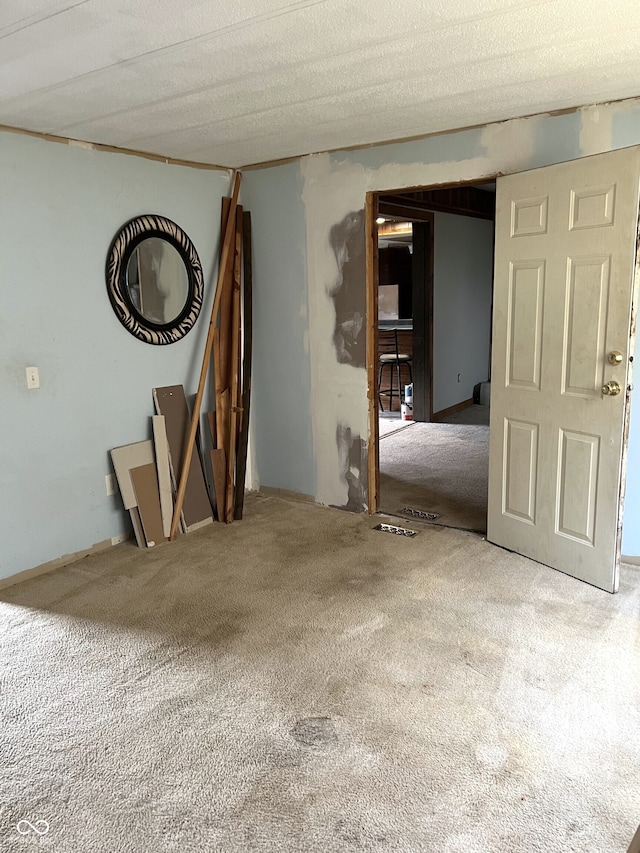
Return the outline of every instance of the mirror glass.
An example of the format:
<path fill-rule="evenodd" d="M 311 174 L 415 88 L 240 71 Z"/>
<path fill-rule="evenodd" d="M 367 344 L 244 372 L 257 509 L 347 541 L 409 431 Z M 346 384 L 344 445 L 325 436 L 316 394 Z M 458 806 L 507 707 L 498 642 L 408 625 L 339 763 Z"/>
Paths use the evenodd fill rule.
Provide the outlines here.
<path fill-rule="evenodd" d="M 161 238 L 153 237 L 143 240 L 135 247 L 127 265 L 126 284 L 132 304 L 147 321 L 157 324 L 166 324 L 176 319 L 184 309 L 189 293 L 189 283 L 187 270 L 184 261 L 175 247 Z"/>

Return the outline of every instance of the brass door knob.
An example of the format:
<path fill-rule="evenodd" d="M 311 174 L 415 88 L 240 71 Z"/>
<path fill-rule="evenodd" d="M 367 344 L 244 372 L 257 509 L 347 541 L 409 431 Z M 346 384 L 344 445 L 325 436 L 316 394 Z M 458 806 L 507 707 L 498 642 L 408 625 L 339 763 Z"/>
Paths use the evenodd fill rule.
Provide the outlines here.
<path fill-rule="evenodd" d="M 622 390 L 620 384 L 616 381 L 610 381 L 602 386 L 602 394 L 612 396 L 620 394 Z"/>
<path fill-rule="evenodd" d="M 617 351 L 611 351 L 608 356 L 608 362 L 613 365 L 620 365 L 623 361 L 623 356 L 621 352 Z"/>

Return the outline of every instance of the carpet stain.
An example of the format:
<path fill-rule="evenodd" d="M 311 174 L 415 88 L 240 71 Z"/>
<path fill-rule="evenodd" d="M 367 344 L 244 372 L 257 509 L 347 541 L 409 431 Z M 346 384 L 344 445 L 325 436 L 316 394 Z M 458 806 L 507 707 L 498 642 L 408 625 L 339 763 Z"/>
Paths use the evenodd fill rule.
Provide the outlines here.
<path fill-rule="evenodd" d="M 337 733 L 334 724 L 330 717 L 322 716 L 317 717 L 309 717 L 298 720 L 291 731 L 291 736 L 299 742 L 308 746 L 321 747 L 327 746 L 337 742 Z"/>
<path fill-rule="evenodd" d="M 360 849 L 369 849 L 382 845 L 386 846 L 387 838 L 385 834 L 373 832 L 369 830 L 362 824 L 354 823 L 340 818 L 336 823 L 334 827 L 334 833 L 341 841 L 345 842 L 350 846 Z"/>

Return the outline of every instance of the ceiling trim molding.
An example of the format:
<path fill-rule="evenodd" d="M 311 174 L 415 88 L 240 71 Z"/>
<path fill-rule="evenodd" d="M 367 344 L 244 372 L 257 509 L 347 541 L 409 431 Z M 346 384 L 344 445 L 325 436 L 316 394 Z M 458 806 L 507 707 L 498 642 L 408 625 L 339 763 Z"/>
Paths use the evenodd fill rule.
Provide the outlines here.
<path fill-rule="evenodd" d="M 302 154 L 276 160 L 247 164 L 240 167 L 243 171 L 258 170 L 291 163 L 308 156 L 313 156 L 317 154 L 329 154 L 369 149 L 384 146 L 419 141 L 439 136 L 443 136 L 471 130 L 501 125 L 513 121 L 518 121 L 543 116 L 553 117 L 571 114 L 595 107 L 603 107 L 635 100 L 638 96 L 626 96 L 622 98 L 584 104 L 556 110 L 545 110 L 477 124 L 461 126 L 455 128 L 440 130 L 428 133 L 405 137 L 393 138 L 372 143 L 358 144 Z"/>
<path fill-rule="evenodd" d="M 52 134 L 4 125 L 0 124 L 0 132 L 5 132 L 38 138 L 48 142 L 52 142 L 101 152 L 114 153 L 137 157 L 170 165 L 177 165 L 195 169 L 226 172 L 230 175 L 235 169 L 219 165 L 179 159 L 142 151 L 69 138 Z"/>
<path fill-rule="evenodd" d="M 518 121 L 542 116 L 553 117 L 571 114 L 596 107 L 603 107 L 635 100 L 640 95 L 580 105 L 562 109 L 537 112 L 476 124 L 456 127 L 412 136 L 393 138 L 376 142 L 313 151 L 278 159 L 247 164 L 237 167 L 226 166 L 170 157 L 148 152 L 70 138 L 53 134 L 0 124 L 0 132 L 5 132 L 29 136 L 51 142 L 111 153 L 117 153 L 172 165 L 176 165 L 203 170 L 209 170 L 225 172 L 230 175 L 237 169 L 251 171 L 272 168 L 297 162 L 306 157 L 317 155 L 372 149 L 390 145 L 414 142 L 476 129 L 502 125 L 512 121 Z"/>

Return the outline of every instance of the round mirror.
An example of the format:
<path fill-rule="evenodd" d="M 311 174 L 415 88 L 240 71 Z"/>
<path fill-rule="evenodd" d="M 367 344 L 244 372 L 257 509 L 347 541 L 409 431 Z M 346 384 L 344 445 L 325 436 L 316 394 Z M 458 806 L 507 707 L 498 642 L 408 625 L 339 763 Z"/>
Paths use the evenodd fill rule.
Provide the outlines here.
<path fill-rule="evenodd" d="M 183 259 L 173 245 L 159 238 L 147 238 L 138 244 L 131 254 L 127 267 L 126 278 L 128 293 L 134 306 L 147 321 L 161 325 L 174 321 L 183 312 L 189 291 L 189 284 L 187 272 Z"/>
<path fill-rule="evenodd" d="M 148 343 L 155 344 L 168 344 L 180 339 L 194 326 L 202 304 L 203 281 L 201 265 L 195 249 L 187 235 L 171 220 L 155 215 L 146 215 L 129 221 L 116 235 L 109 251 L 106 274 L 109 297 L 117 317 L 131 334 Z"/>

